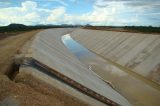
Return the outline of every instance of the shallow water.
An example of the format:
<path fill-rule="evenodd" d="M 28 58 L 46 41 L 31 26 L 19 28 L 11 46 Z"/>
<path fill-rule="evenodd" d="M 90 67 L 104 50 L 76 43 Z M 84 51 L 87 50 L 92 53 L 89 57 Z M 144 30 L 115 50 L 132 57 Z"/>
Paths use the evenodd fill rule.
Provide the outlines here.
<path fill-rule="evenodd" d="M 71 38 L 69 34 L 62 36 L 62 41 L 65 45 L 65 47 L 66 45 L 68 49 L 75 55 L 79 58 L 86 56 L 89 56 L 94 55 L 94 54 L 82 46 Z"/>
<path fill-rule="evenodd" d="M 93 71 L 100 77 L 104 80 L 108 82 L 112 85 L 114 86 L 115 90 L 125 97 L 127 99 L 128 99 L 131 104 L 138 106 L 160 106 L 160 101 L 159 103 L 160 97 L 160 91 L 152 87 L 140 80 L 125 72 L 119 68 L 113 65 L 109 62 L 101 57 L 100 57 L 87 49 L 72 39 L 69 34 L 62 36 L 62 41 L 69 50 L 83 63 L 87 65 L 90 70 Z"/>

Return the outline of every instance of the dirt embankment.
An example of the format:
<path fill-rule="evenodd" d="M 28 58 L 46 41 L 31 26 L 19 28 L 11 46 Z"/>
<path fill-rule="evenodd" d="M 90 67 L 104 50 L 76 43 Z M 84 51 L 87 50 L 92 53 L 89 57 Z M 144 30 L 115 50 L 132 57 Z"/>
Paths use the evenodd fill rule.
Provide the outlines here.
<path fill-rule="evenodd" d="M 1 58 L 0 63 L 0 73 L 3 74 L 9 74 L 9 71 L 12 65 L 13 57 L 16 53 L 20 52 L 20 50 L 24 44 L 34 36 L 38 31 L 30 31 L 32 32 L 28 32 L 14 36 L 8 36 L 7 38 L 0 40 L 0 60 Z"/>
<path fill-rule="evenodd" d="M 5 76 L 0 75 L 0 104 L 12 106 L 87 106 L 87 104 L 83 103 L 84 102 L 78 100 L 71 96 L 66 94 L 62 91 L 58 89 L 52 87 L 45 83 L 34 78 L 32 75 L 28 74 L 23 74 L 16 76 L 15 82 L 14 82 L 10 80 Z"/>
<path fill-rule="evenodd" d="M 79 100 L 78 100 L 71 96 L 66 94 L 58 89 L 51 87 L 48 85 L 34 78 L 33 76 L 25 74 L 18 74 L 16 78 L 14 81 L 10 80 L 7 75 L 9 75 L 11 73 L 12 69 L 13 59 L 14 55 L 21 52 L 21 49 L 24 44 L 32 38 L 33 38 L 36 33 L 40 31 L 38 30 L 36 31 L 32 31 L 21 34 L 14 36 L 8 36 L 7 38 L 3 39 L 0 40 L 0 66 L 0 105 L 19 106 L 86 106 L 87 104 Z"/>
<path fill-rule="evenodd" d="M 8 37 L 17 35 L 23 32 L 8 32 L 10 33 L 4 32 L 6 33 L 0 33 L 0 40 L 4 40 L 3 39 Z"/>

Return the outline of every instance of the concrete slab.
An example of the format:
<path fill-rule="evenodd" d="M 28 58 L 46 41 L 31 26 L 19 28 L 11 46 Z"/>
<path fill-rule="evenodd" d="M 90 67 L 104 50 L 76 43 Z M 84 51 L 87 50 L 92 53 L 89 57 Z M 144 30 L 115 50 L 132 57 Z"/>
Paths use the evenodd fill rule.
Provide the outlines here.
<path fill-rule="evenodd" d="M 152 74 L 152 76 L 149 74 L 153 73 L 153 70 L 156 70 L 157 65 L 160 64 L 160 60 L 159 57 L 158 52 L 160 48 L 156 46 L 160 45 L 159 44 L 160 35 L 147 34 L 133 33 L 124 32 L 104 31 L 92 30 L 82 29 L 78 29 L 71 33 L 71 35 L 72 37 L 81 44 L 85 47 L 98 54 L 106 58 L 107 59 L 109 59 L 116 63 L 121 65 L 151 80 L 153 80 L 156 76 L 156 79 L 160 79 L 160 75 L 158 76 L 154 74 Z M 160 81 L 156 81 L 157 83 Z"/>
<path fill-rule="evenodd" d="M 94 74 L 82 63 L 68 50 L 62 42 L 61 40 L 61 36 L 67 34 L 67 33 L 71 33 L 74 29 L 50 29 L 41 32 L 37 34 L 36 38 L 33 40 L 32 45 L 30 49 L 32 51 L 32 55 L 30 52 L 30 56 L 38 61 L 39 61 L 44 64 L 53 69 L 58 71 L 59 73 L 63 74 L 68 77 L 79 83 L 88 88 L 96 92 L 101 95 L 110 99 L 119 104 L 124 106 L 128 106 L 131 105 L 127 100 L 114 90 L 107 84 L 104 82 Z"/>

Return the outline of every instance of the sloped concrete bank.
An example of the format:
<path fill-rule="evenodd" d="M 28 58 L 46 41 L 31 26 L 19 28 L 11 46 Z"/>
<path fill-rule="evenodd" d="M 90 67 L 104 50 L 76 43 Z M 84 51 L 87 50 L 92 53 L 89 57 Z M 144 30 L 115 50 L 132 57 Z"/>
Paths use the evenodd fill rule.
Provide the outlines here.
<path fill-rule="evenodd" d="M 137 38 L 137 35 L 130 33 L 124 33 L 120 32 L 104 31 L 94 31 L 90 30 L 65 28 L 61 28 L 59 29 L 51 29 L 42 31 L 38 33 L 28 49 L 28 52 L 24 55 L 25 60 L 23 64 L 20 68 L 18 75 L 25 74 L 31 75 L 35 78 L 44 82 L 65 92 L 69 95 L 91 105 L 99 106 L 112 105 L 120 105 L 127 106 L 131 105 L 140 106 L 146 106 L 150 105 L 159 106 L 160 104 L 159 100 L 160 96 L 159 86 L 157 83 L 154 87 L 141 79 L 142 74 L 137 71 L 138 77 L 136 77 L 130 73 L 123 71 L 127 68 L 132 69 L 126 71 L 133 71 L 132 67 L 127 67 L 127 65 L 120 64 L 119 61 L 115 61 L 110 58 L 104 57 L 109 55 L 105 55 L 98 52 L 101 51 L 108 53 L 114 51 L 112 57 L 120 55 L 120 57 L 126 56 L 125 55 L 126 52 L 127 56 L 126 60 L 124 58 L 123 61 L 131 60 L 127 58 L 138 58 L 137 62 L 142 62 L 146 60 L 155 56 L 159 56 L 156 50 L 159 46 L 159 36 L 155 35 L 151 37 L 148 35 L 139 35 Z M 63 36 L 67 34 L 71 36 L 68 38 L 64 38 L 69 40 L 71 37 L 80 42 L 84 46 L 82 50 L 78 47 L 74 46 L 74 43 L 70 42 L 71 50 L 62 40 Z M 160 62 L 157 60 L 150 66 L 158 71 L 157 65 Z M 144 51 L 138 57 L 134 57 L 135 55 L 142 51 L 140 50 Z M 132 56 L 130 51 L 133 51 L 134 56 Z M 114 89 L 109 85 L 113 85 L 116 88 Z M 92 51 L 87 51 L 86 47 Z M 31 63 L 36 61 L 36 65 Z M 146 73 L 150 74 L 151 70 Z M 105 83 L 103 80 L 104 80 L 110 84 Z M 146 47 L 151 44 L 151 47 Z M 90 52 L 95 55 L 90 55 Z M 151 78 L 146 76 L 145 76 L 142 77 Z M 103 58 L 108 58 L 108 62 L 106 59 Z M 94 54 L 94 52 L 98 54 Z M 155 74 L 153 77 L 155 78 Z M 95 73 L 91 72 L 94 71 Z M 156 43 L 153 42 L 156 41 Z M 156 74 L 159 77 L 160 76 Z"/>
<path fill-rule="evenodd" d="M 139 105 L 145 106 L 152 105 L 156 106 L 160 105 L 159 100 L 160 96 L 159 85 L 155 87 L 158 87 L 156 88 L 154 87 L 149 84 L 149 85 L 145 82 L 141 80 L 141 76 L 138 77 L 140 78 L 135 77 L 131 74 L 129 74 L 123 70 L 125 69 L 123 68 L 121 68 L 112 63 L 113 62 L 108 61 L 96 54 L 95 54 L 73 40 L 70 36 L 70 34 L 69 34 L 62 36 L 62 39 L 65 44 L 76 57 L 83 63 L 87 65 L 90 70 L 95 72 L 97 76 L 101 78 L 101 79 L 109 84 L 121 94 L 129 100 L 129 102 L 135 106 L 141 106 Z"/>
<path fill-rule="evenodd" d="M 133 33 L 123 32 L 105 31 L 91 30 L 83 29 L 79 29 L 70 34 L 72 37 L 81 44 L 85 46 L 85 47 L 109 60 L 127 68 L 134 72 L 139 74 L 157 83 L 160 83 L 160 70 L 159 66 L 160 62 L 160 35 L 145 34 Z"/>
<path fill-rule="evenodd" d="M 61 40 L 61 36 L 72 32 L 75 29 L 68 29 L 70 28 L 65 29 L 61 28 L 63 29 L 51 29 L 43 31 L 37 34 L 30 47 L 28 50 L 28 52 L 25 56 L 25 58 L 31 58 L 39 62 L 42 67 L 43 68 L 47 70 L 50 69 L 56 70 L 59 74 L 56 75 L 59 76 L 63 75 L 65 76 L 63 80 L 68 78 L 69 79 L 76 82 L 81 86 L 91 90 L 88 91 L 93 91 L 90 94 L 95 92 L 96 97 L 100 96 L 101 100 L 107 98 L 106 103 L 100 101 L 96 98 L 91 95 L 87 95 L 83 93 L 78 91 L 72 87 L 65 83 L 51 77 L 43 72 L 39 71 L 39 69 L 34 67 L 35 66 L 29 65 L 21 66 L 20 69 L 19 74 L 22 73 L 28 73 L 39 79 L 43 80 L 45 82 L 62 90 L 76 98 L 77 98 L 88 103 L 92 105 L 98 105 L 102 106 L 107 104 L 110 105 L 120 105 L 127 106 L 131 105 L 126 99 L 113 89 L 107 84 L 90 71 L 86 65 L 82 63 L 76 58 L 74 54 L 71 53 L 63 43 Z"/>
<path fill-rule="evenodd" d="M 31 71 L 29 69 L 25 68 L 24 69 L 28 70 L 26 71 L 23 70 L 23 73 L 17 73 L 16 78 L 13 79 L 15 80 L 10 80 L 7 73 L 12 71 L 8 70 L 12 62 L 13 56 L 20 53 L 25 52 L 25 48 L 27 49 L 29 42 L 30 44 L 31 38 L 35 36 L 35 34 L 39 31 L 30 31 L 32 32 L 28 32 L 18 35 L 9 37 L 1 40 L 0 42 L 0 46 L 1 56 L 0 54 L 1 59 L 0 64 L 1 62 L 0 77 L 0 106 L 89 106 L 89 105 L 83 102 L 78 99 L 74 98 L 70 95 L 68 95 L 61 90 L 57 89 L 56 88 L 56 87 L 51 86 L 43 81 L 43 80 L 38 79 L 30 74 Z M 24 51 L 21 51 L 22 45 Z M 22 56 L 18 56 L 18 58 L 20 57 Z M 3 75 L 6 73 L 7 75 Z M 22 70 L 22 69 L 23 68 L 19 69 Z M 53 84 L 56 85 L 56 83 Z M 27 46 L 26 44 L 27 41 Z"/>

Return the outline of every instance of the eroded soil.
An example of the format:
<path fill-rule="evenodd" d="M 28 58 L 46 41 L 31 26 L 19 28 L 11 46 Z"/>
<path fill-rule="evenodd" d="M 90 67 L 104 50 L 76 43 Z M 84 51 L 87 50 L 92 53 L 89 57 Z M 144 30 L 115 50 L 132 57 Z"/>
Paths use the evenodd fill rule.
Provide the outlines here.
<path fill-rule="evenodd" d="M 0 40 L 0 87 L 0 105 L 15 106 L 84 106 L 89 105 L 75 98 L 70 95 L 66 94 L 58 89 L 57 89 L 46 84 L 41 81 L 38 80 L 32 76 L 27 74 L 17 74 L 16 79 L 15 77 L 14 81 L 9 79 L 8 76 L 10 73 L 11 75 L 13 60 L 14 55 L 21 52 L 21 49 L 25 43 L 35 36 L 36 33 L 40 31 L 37 31 L 39 30 L 35 31 L 28 32 L 14 36 L 9 36 Z"/>

